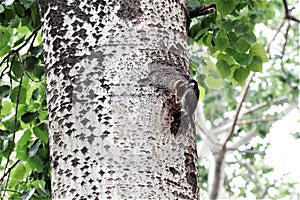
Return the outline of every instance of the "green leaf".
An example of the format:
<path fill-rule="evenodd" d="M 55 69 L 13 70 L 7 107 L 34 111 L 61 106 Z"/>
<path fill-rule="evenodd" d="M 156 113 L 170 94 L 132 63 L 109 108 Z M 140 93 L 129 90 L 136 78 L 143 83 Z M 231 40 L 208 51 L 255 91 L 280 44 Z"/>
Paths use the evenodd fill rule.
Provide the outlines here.
<path fill-rule="evenodd" d="M 268 56 L 267 58 L 266 52 L 264 48 L 261 44 L 257 43 L 253 45 L 250 49 L 250 54 L 253 56 L 257 56 L 261 58 L 263 62 L 267 62 L 268 60 Z"/>
<path fill-rule="evenodd" d="M 28 165 L 35 171 L 39 172 L 43 172 L 44 167 L 45 167 L 43 162 L 39 156 L 37 155 L 33 157 L 29 157 L 29 159 L 27 161 Z"/>
<path fill-rule="evenodd" d="M 253 32 L 250 32 L 250 31 L 246 33 L 242 36 L 251 44 L 252 44 L 256 42 L 256 37 Z"/>
<path fill-rule="evenodd" d="M 229 20 L 225 21 L 224 21 L 221 26 L 222 26 L 223 29 L 227 31 L 229 31 L 233 30 L 233 25 L 232 21 L 227 21 Z"/>
<path fill-rule="evenodd" d="M 236 46 L 238 50 L 242 53 L 244 53 L 248 51 L 251 45 L 252 44 L 249 44 L 247 40 L 243 37 L 240 37 L 236 43 Z"/>
<path fill-rule="evenodd" d="M 17 79 L 21 78 L 22 74 L 23 74 L 22 69 L 22 63 L 21 63 L 18 61 L 14 61 L 13 65 L 12 66 L 12 71 L 15 76 Z"/>
<path fill-rule="evenodd" d="M 0 51 L 0 57 L 2 57 L 7 54 L 11 51 L 11 47 L 10 46 L 7 46 L 3 47 Z"/>
<path fill-rule="evenodd" d="M 233 45 L 234 43 L 235 45 L 235 43 L 238 39 L 238 37 L 236 33 L 232 31 L 231 30 L 228 34 L 229 39 Z"/>
<path fill-rule="evenodd" d="M 38 3 L 36 2 L 31 6 L 30 11 L 31 9 L 31 18 L 33 22 L 34 27 L 37 27 L 40 23 L 40 17 Z"/>
<path fill-rule="evenodd" d="M 7 26 L 8 25 L 12 22 L 15 16 L 15 15 L 14 11 L 10 8 L 6 7 L 5 11 L 0 14 L 0 24 Z M 1 39 L 1 35 L 0 37 Z"/>
<path fill-rule="evenodd" d="M 224 16 L 231 13 L 233 10 L 236 4 L 236 1 L 234 0 L 215 0 L 215 2 L 217 6 L 219 12 Z"/>
<path fill-rule="evenodd" d="M 46 120 L 48 116 L 48 112 L 45 110 L 41 111 L 40 112 L 39 117 L 40 121 Z"/>
<path fill-rule="evenodd" d="M 29 112 L 25 113 L 23 116 L 22 114 L 21 120 L 25 123 L 29 123 L 38 117 L 39 113 L 37 112 Z"/>
<path fill-rule="evenodd" d="M 242 53 L 238 53 L 233 56 L 234 58 L 239 64 L 244 65 L 248 65 L 252 62 L 253 58 L 250 54 Z"/>
<path fill-rule="evenodd" d="M 238 25 L 235 29 L 235 33 L 237 33 L 239 35 L 246 33 L 249 31 L 249 26 L 245 24 L 242 24 Z"/>
<path fill-rule="evenodd" d="M 25 169 L 24 165 L 18 165 L 18 166 L 12 169 L 11 173 L 11 177 L 15 178 L 13 179 L 21 180 L 23 179 L 26 172 L 26 167 Z"/>
<path fill-rule="evenodd" d="M 199 101 L 203 100 L 204 97 L 206 92 L 205 88 L 199 85 L 198 90 L 199 88 L 200 93 L 199 97 Z"/>
<path fill-rule="evenodd" d="M 9 101 L 2 101 L 1 115 L 6 116 L 10 114 L 12 110 L 12 103 Z"/>
<path fill-rule="evenodd" d="M 16 2 L 14 2 L 14 9 L 16 13 L 20 18 L 25 17 L 25 9 L 20 3 Z"/>
<path fill-rule="evenodd" d="M 217 57 L 218 60 L 222 60 L 226 61 L 229 65 L 233 65 L 235 62 L 232 56 L 231 56 L 227 54 L 225 54 L 219 53 Z"/>
<path fill-rule="evenodd" d="M 0 100 L 2 100 L 4 98 L 8 97 L 10 90 L 10 86 L 6 85 L 2 85 L 1 87 L 0 85 Z"/>
<path fill-rule="evenodd" d="M 36 78 L 38 78 L 40 81 L 42 77 L 45 73 L 45 70 L 43 66 L 39 65 L 38 64 L 32 72 Z"/>
<path fill-rule="evenodd" d="M 40 56 L 43 52 L 43 46 L 42 45 L 38 45 L 40 46 L 30 48 L 30 51 L 31 55 L 35 56 L 36 57 Z"/>
<path fill-rule="evenodd" d="M 31 5 L 37 0 L 19 0 L 20 4 L 22 5 L 27 9 L 31 7 Z"/>
<path fill-rule="evenodd" d="M 202 42 L 203 40 L 204 45 L 209 46 L 211 46 L 212 39 L 213 37 L 212 33 L 208 32 L 203 36 Z"/>
<path fill-rule="evenodd" d="M 223 86 L 222 82 L 223 83 L 221 79 L 215 79 L 214 77 L 210 76 L 206 78 L 206 83 L 209 88 L 215 88 L 213 89 L 222 88 Z"/>
<path fill-rule="evenodd" d="M 0 49 L 1 49 L 7 45 L 10 40 L 11 36 L 10 32 L 6 29 L 0 29 Z"/>
<path fill-rule="evenodd" d="M 249 65 L 250 70 L 254 72 L 262 72 L 262 62 L 263 64 L 261 57 L 255 56 L 254 55 L 253 60 Z"/>
<path fill-rule="evenodd" d="M 37 63 L 39 63 L 39 59 L 35 57 L 31 56 L 26 59 L 26 71 L 30 72 L 31 73 L 36 77 L 39 79 L 42 79 L 40 78 L 44 75 L 45 69 L 44 71 L 44 67 L 42 67 L 42 66 Z"/>
<path fill-rule="evenodd" d="M 242 84 L 247 78 L 250 72 L 251 71 L 247 68 L 240 67 L 238 68 L 234 71 L 233 75 L 234 81 L 235 79 L 238 83 Z"/>
<path fill-rule="evenodd" d="M 26 26 L 21 26 L 19 27 L 18 28 L 18 33 L 22 34 L 23 35 L 27 35 L 31 32 L 29 28 Z"/>
<path fill-rule="evenodd" d="M 227 48 L 225 51 L 228 55 L 232 56 L 236 56 L 234 55 L 238 54 L 238 51 L 234 50 L 236 49 L 231 48 Z"/>
<path fill-rule="evenodd" d="M 17 145 L 16 150 L 16 158 L 22 160 L 22 161 L 26 161 L 28 158 L 27 150 L 28 146 L 28 144 L 23 144 L 25 145 L 20 146 L 22 145 Z"/>
<path fill-rule="evenodd" d="M 38 138 L 42 141 L 47 144 L 49 139 L 48 130 L 47 124 L 43 123 L 38 126 L 33 128 L 33 132 L 37 138 Z"/>
<path fill-rule="evenodd" d="M 222 51 L 226 49 L 230 43 L 228 38 L 225 32 L 224 31 L 220 31 L 222 32 L 219 32 L 215 40 L 215 42 L 217 50 Z"/>
<path fill-rule="evenodd" d="M 267 3 L 266 0 L 254 0 L 253 3 L 254 1 L 254 6 L 259 9 L 265 9 Z"/>
<path fill-rule="evenodd" d="M 31 131 L 27 129 L 22 135 L 20 139 L 19 139 L 17 143 L 19 146 L 23 146 L 29 142 L 30 140 L 31 142 Z"/>
<path fill-rule="evenodd" d="M 218 60 L 218 63 L 217 61 L 216 65 L 220 73 L 222 78 L 226 78 L 230 73 L 230 65 L 224 60 Z"/>
<path fill-rule="evenodd" d="M 0 4 L 0 13 L 3 13 L 4 9 L 5 10 L 3 6 L 3 5 Z"/>
<path fill-rule="evenodd" d="M 26 96 L 27 92 L 26 88 L 25 88 L 22 86 L 21 85 L 20 93 L 17 92 L 19 91 L 19 86 L 17 86 L 11 91 L 10 98 L 13 103 L 16 103 L 17 101 L 17 96 L 19 98 L 19 99 L 19 103 L 22 104 L 24 104 L 26 101 Z M 19 94 L 19 97 L 18 96 L 18 94 Z"/>
<path fill-rule="evenodd" d="M 15 125 L 15 117 L 11 117 L 10 119 L 3 121 L 2 122 L 2 123 L 7 130 L 11 132 L 13 132 L 19 130 L 20 126 L 20 123 L 18 119 Z"/>
<path fill-rule="evenodd" d="M 31 146 L 28 150 L 28 156 L 31 157 L 35 156 L 41 144 L 41 141 L 39 141 L 37 142 Z"/>
<path fill-rule="evenodd" d="M 40 88 L 39 87 L 35 89 L 32 94 L 32 98 L 33 100 L 37 100 L 39 96 L 39 94 Z"/>

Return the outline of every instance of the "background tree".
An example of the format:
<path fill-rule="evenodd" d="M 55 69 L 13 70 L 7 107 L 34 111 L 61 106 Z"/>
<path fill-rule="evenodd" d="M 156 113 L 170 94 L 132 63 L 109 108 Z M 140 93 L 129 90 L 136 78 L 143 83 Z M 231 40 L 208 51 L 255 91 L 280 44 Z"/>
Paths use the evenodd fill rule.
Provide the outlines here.
<path fill-rule="evenodd" d="M 252 197 L 278 198 L 292 195 L 295 182 L 285 182 L 280 177 L 276 180 L 269 178 L 272 173 L 272 168 L 264 164 L 262 156 L 268 145 L 264 140 L 272 123 L 288 113 L 296 104 L 297 87 L 299 82 L 296 71 L 299 39 L 298 21 L 299 15 L 297 8 L 296 1 L 243 1 L 215 1 L 218 7 L 218 13 L 215 24 L 213 14 L 209 17 L 193 20 L 191 24 L 190 35 L 197 44 L 191 42 L 190 70 L 201 86 L 202 96 L 206 93 L 199 109 L 196 118 L 200 144 L 205 143 L 207 150 L 202 146 L 201 156 L 207 158 L 210 152 L 219 153 L 215 158 L 225 150 L 226 154 L 222 162 L 215 162 L 215 169 L 221 169 L 219 163 L 226 165 L 225 171 L 215 170 L 207 165 L 203 157 L 200 161 L 199 169 L 201 188 L 201 194 L 206 198 L 209 184 L 217 183 L 218 187 L 211 187 L 209 195 L 221 197 L 229 196 L 238 197 L 253 195 Z M 45 93 L 45 79 L 38 5 L 36 1 L 20 0 L 16 1 L 0 1 L 0 66 L 1 72 L 0 99 L 0 171 L 1 195 L 12 199 L 21 198 L 50 198 L 50 187 L 48 135 Z M 240 86 L 250 74 L 250 71 L 264 71 L 253 76 L 243 85 L 244 91 Z M 246 186 L 242 188 L 237 187 L 233 184 L 236 179 L 245 180 Z M 249 143 L 250 139 L 257 135 L 261 138 L 260 143 Z M 267 50 L 269 61 L 262 70 L 262 62 L 267 60 L 263 49 Z M 277 197 L 267 192 L 272 188 L 278 189 Z M 208 2 L 189 1 L 190 5 L 194 6 Z M 274 112 L 274 108 L 279 108 L 280 112 Z M 212 178 L 208 181 L 208 171 Z"/>
<path fill-rule="evenodd" d="M 221 16 L 217 22 L 216 48 L 211 46 L 207 43 L 207 38 L 211 37 L 209 32 L 199 34 L 198 29 L 195 33 L 197 42 L 207 46 L 211 56 L 218 58 L 215 63 L 211 58 L 202 58 L 202 68 L 198 68 L 199 60 L 194 67 L 200 72 L 201 76 L 206 75 L 205 82 L 209 92 L 205 97 L 201 108 L 196 116 L 198 117 L 197 123 L 199 130 L 203 130 L 201 155 L 209 159 L 210 165 L 205 162 L 206 159 L 201 159 L 200 172 L 202 178 L 200 182 L 204 192 L 209 191 L 206 195 L 212 199 L 219 198 L 245 197 L 252 198 L 280 198 L 289 194 L 287 188 L 291 191 L 296 188 L 294 184 L 284 182 L 282 176 L 276 180 L 270 178 L 274 172 L 271 166 L 267 166 L 264 162 L 265 151 L 270 144 L 263 142 L 257 142 L 257 136 L 264 140 L 271 125 L 297 107 L 297 100 L 299 79 L 296 68 L 299 51 L 299 47 L 295 46 L 299 41 L 299 37 L 294 38 L 293 35 L 299 35 L 299 20 L 294 16 L 299 16 L 299 10 L 295 10 L 297 2 L 290 2 L 290 6 L 284 1 L 232 1 L 231 5 L 222 1 L 215 1 Z M 247 68 L 255 72 L 263 72 L 251 74 L 242 88 L 231 86 L 242 77 L 247 77 L 248 73 Z M 206 19 L 196 21 L 191 30 L 207 26 Z M 223 81 L 213 73 L 217 67 L 222 77 L 228 76 L 231 82 Z M 267 50 L 269 61 L 262 70 L 262 61 L 268 61 L 264 55 L 264 48 L 259 44 L 264 44 Z M 237 179 L 243 184 L 242 188 L 235 188 L 234 183 Z M 276 196 L 268 193 L 269 188 L 276 188 Z M 250 45 L 255 37 L 261 43 Z M 286 184 L 290 184 L 283 191 L 278 188 Z M 208 165 L 210 169 L 207 176 L 204 175 Z M 235 69 L 238 65 L 243 66 L 242 70 Z M 239 74 L 238 78 L 234 77 Z"/>

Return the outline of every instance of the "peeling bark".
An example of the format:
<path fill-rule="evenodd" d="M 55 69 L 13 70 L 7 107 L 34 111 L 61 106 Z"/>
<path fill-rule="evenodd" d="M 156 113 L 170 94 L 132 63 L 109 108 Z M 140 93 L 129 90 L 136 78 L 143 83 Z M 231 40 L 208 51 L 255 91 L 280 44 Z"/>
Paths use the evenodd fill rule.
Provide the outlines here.
<path fill-rule="evenodd" d="M 57 199 L 134 199 L 138 198 L 153 199 L 198 199 L 197 159 L 195 130 L 192 122 L 188 120 L 181 122 L 178 128 L 178 134 L 172 134 L 174 101 L 173 91 L 169 86 L 173 79 L 185 79 L 189 77 L 186 35 L 185 1 L 108 0 L 94 1 L 90 0 L 78 1 L 69 0 L 65 1 L 55 0 L 51 1 L 39 0 L 43 22 L 44 53 L 46 66 L 47 86 L 47 96 L 49 116 L 52 186 L 52 198 Z"/>

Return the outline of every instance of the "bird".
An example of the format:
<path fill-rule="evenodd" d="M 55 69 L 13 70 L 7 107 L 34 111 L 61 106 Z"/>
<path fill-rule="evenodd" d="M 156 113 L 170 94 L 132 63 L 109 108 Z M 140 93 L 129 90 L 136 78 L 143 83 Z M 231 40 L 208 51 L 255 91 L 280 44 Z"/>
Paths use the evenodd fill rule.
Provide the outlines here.
<path fill-rule="evenodd" d="M 174 83 L 175 100 L 176 104 L 179 104 L 181 109 L 180 110 L 180 116 L 182 117 L 187 115 L 192 116 L 196 109 L 200 93 L 197 82 L 193 79 L 190 79 L 186 80 L 179 80 Z"/>

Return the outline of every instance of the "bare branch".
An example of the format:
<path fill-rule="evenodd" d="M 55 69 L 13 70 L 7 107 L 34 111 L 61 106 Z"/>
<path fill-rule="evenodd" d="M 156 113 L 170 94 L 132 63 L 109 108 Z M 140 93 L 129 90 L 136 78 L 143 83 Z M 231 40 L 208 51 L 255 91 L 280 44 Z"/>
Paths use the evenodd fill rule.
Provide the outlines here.
<path fill-rule="evenodd" d="M 290 20 L 300 23 L 300 20 L 295 18 L 295 17 L 290 14 L 290 11 L 292 10 L 288 9 L 288 5 L 286 0 L 283 0 L 283 2 L 285 10 L 285 19 L 288 19 L 290 22 Z"/>
<path fill-rule="evenodd" d="M 252 139 L 253 138 L 257 136 L 258 135 L 256 129 L 257 128 L 254 128 L 243 137 L 231 145 L 230 148 L 235 149 L 237 149 L 242 145 L 249 143 Z"/>
<path fill-rule="evenodd" d="M 255 154 L 263 156 L 265 156 L 266 152 L 265 154 L 265 151 L 252 150 L 248 149 L 244 150 L 240 150 L 236 148 L 227 147 L 229 148 L 226 149 L 229 151 L 237 151 L 241 153 L 250 154 Z"/>
<path fill-rule="evenodd" d="M 247 111 L 243 112 L 243 116 L 254 112 L 259 110 L 267 106 L 272 105 L 276 105 L 282 103 L 287 102 L 288 98 L 289 97 L 284 96 L 283 97 L 279 97 L 275 99 L 273 100 L 275 101 L 269 102 L 263 102 L 259 104 L 253 106 L 249 108 L 247 108 Z"/>
<path fill-rule="evenodd" d="M 234 129 L 236 125 L 239 115 L 240 111 L 241 111 L 242 105 L 245 100 L 246 96 L 247 96 L 250 85 L 251 81 L 252 83 L 253 78 L 255 75 L 255 73 L 253 73 L 248 79 L 248 81 L 247 81 L 242 94 L 242 98 L 238 106 L 237 107 L 235 116 L 233 120 L 232 125 L 229 132 L 227 137 L 224 143 L 223 144 L 223 149 L 226 149 L 226 146 L 228 142 L 232 136 L 234 132 Z"/>
<path fill-rule="evenodd" d="M 286 102 L 287 102 L 288 98 L 284 96 L 285 97 L 280 97 L 275 99 L 274 101 L 270 102 L 263 102 L 253 106 L 249 108 L 248 107 L 246 111 L 242 111 L 239 118 L 241 119 L 245 116 L 252 113 L 257 111 L 267 106 L 271 105 L 275 105 L 280 104 Z M 215 135 L 219 133 L 223 133 L 223 132 L 228 130 L 231 126 L 232 122 L 228 122 L 213 129 L 209 131 L 209 134 L 212 135 L 212 134 Z"/>
<path fill-rule="evenodd" d="M 279 33 L 281 29 L 286 21 L 287 20 L 282 19 L 278 26 L 277 25 L 276 31 L 271 41 L 268 43 L 266 52 L 269 53 L 270 51 L 270 47 L 273 42 Z"/>
<path fill-rule="evenodd" d="M 269 122 L 277 121 L 279 119 L 277 118 L 268 118 L 264 119 L 256 119 L 248 120 L 244 120 L 237 122 L 237 125 L 241 125 L 242 127 L 244 125 L 256 123 Z"/>
<path fill-rule="evenodd" d="M 253 175 L 254 176 L 256 181 L 258 182 L 258 185 L 261 191 L 265 191 L 265 187 L 266 188 L 262 182 L 261 182 L 260 178 L 257 173 L 255 169 L 252 166 L 252 165 L 246 162 L 241 161 L 237 160 L 236 162 L 231 162 L 229 163 L 233 164 L 237 163 L 246 167 L 249 172 L 249 174 Z"/>
<path fill-rule="evenodd" d="M 255 128 L 253 129 L 243 137 L 239 140 L 230 146 L 230 148 L 237 149 L 242 145 L 249 143 L 249 142 L 253 137 L 257 136 L 256 130 Z M 279 120 L 281 119 L 298 106 L 296 105 L 298 104 L 290 104 L 288 108 L 286 108 L 286 110 L 281 113 L 280 114 L 276 119 L 278 120 L 272 121 L 269 122 L 274 122 Z"/>
<path fill-rule="evenodd" d="M 272 43 L 275 39 L 283 26 L 288 19 L 289 24 L 291 22 L 289 21 L 294 21 L 298 23 L 300 23 L 300 20 L 298 19 L 297 19 L 290 14 L 291 9 L 288 9 L 288 5 L 286 0 L 283 0 L 284 8 L 285 12 L 285 16 L 284 17 L 279 24 L 276 29 L 275 35 L 273 36 L 272 40 L 268 43 L 267 48 L 267 53 L 269 53 L 270 49 L 270 47 Z"/>
<path fill-rule="evenodd" d="M 288 21 L 288 25 L 284 35 L 285 41 L 282 48 L 281 61 L 281 68 L 286 78 L 288 78 L 288 75 L 285 69 L 284 68 L 284 63 L 283 58 L 285 54 L 287 42 L 288 42 L 288 35 L 290 28 L 290 21 Z"/>

